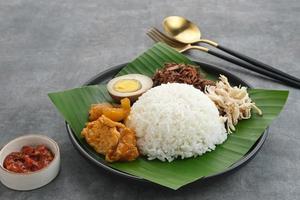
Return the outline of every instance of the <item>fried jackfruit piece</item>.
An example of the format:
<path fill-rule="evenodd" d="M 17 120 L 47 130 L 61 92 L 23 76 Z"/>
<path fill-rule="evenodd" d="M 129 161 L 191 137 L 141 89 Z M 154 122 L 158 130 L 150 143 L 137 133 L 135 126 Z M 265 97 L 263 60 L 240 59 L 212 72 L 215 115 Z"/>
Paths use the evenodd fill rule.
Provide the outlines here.
<path fill-rule="evenodd" d="M 110 119 L 114 121 L 120 121 L 124 120 L 127 116 L 127 111 L 122 108 L 104 108 L 103 111 L 103 115 L 104 115 Z"/>
<path fill-rule="evenodd" d="M 97 152 L 101 154 L 106 155 L 109 151 L 111 149 L 116 147 L 119 141 L 121 135 L 118 129 L 119 128 L 125 128 L 125 125 L 111 120 L 103 115 L 96 120 L 92 122 L 87 123 L 86 127 L 82 130 L 81 134 L 86 140 L 88 144 L 92 146 L 95 150 Z"/>
<path fill-rule="evenodd" d="M 125 98 L 121 100 L 121 105 L 116 105 L 114 106 L 108 103 L 106 103 L 92 104 L 92 105 L 89 112 L 89 120 L 92 121 L 96 120 L 102 115 L 104 115 L 110 119 L 114 121 L 122 121 L 128 117 L 130 110 L 130 100 L 127 98 Z M 119 106 L 120 107 L 117 107 L 115 106 Z"/>
<path fill-rule="evenodd" d="M 108 108 L 113 108 L 113 106 L 111 104 L 107 103 L 101 103 L 97 104 L 92 104 L 89 112 L 89 119 L 90 121 L 94 121 L 98 119 L 103 113 L 103 109 Z"/>
<path fill-rule="evenodd" d="M 127 128 L 123 128 L 122 130 L 121 128 L 121 136 L 118 144 L 116 148 L 112 149 L 110 149 L 106 155 L 105 159 L 110 162 L 119 161 L 117 160 L 124 161 L 130 161 L 134 160 L 139 156 L 139 152 L 136 145 L 136 139 L 135 134 L 131 129 Z"/>

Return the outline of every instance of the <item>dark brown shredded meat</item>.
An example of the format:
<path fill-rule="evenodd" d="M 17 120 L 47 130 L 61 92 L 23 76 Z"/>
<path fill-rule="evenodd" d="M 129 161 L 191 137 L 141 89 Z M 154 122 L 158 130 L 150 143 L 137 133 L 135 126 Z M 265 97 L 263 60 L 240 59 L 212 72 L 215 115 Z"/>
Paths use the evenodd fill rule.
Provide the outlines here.
<path fill-rule="evenodd" d="M 154 86 L 157 86 L 162 84 L 171 83 L 184 83 L 192 85 L 196 88 L 201 90 L 202 91 L 203 91 L 206 85 L 215 85 L 215 82 L 210 80 L 204 79 L 197 70 L 195 66 L 186 64 L 166 63 L 163 68 L 157 71 L 153 77 Z"/>

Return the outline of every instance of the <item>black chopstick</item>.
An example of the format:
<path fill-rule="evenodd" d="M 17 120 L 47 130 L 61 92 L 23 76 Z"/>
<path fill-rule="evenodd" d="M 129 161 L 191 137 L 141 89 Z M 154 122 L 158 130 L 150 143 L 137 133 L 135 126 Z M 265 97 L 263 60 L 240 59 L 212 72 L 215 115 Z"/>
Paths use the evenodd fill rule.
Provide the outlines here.
<path fill-rule="evenodd" d="M 215 56 L 232 63 L 238 65 L 242 67 L 256 72 L 272 78 L 280 81 L 287 84 L 288 85 L 298 88 L 300 88 L 300 81 L 295 80 L 282 75 L 282 74 L 275 72 L 271 70 L 268 70 L 264 68 L 258 67 L 242 61 L 240 61 L 231 57 L 219 53 L 211 49 L 206 52 L 208 53 Z"/>
<path fill-rule="evenodd" d="M 223 46 L 218 44 L 217 48 L 229 54 L 234 56 L 251 64 L 269 71 L 271 71 L 275 73 L 279 74 L 290 79 L 294 80 L 298 82 L 300 82 L 300 79 L 284 72 L 277 69 L 273 67 L 255 59 L 248 56 L 247 56 L 235 51 Z"/>

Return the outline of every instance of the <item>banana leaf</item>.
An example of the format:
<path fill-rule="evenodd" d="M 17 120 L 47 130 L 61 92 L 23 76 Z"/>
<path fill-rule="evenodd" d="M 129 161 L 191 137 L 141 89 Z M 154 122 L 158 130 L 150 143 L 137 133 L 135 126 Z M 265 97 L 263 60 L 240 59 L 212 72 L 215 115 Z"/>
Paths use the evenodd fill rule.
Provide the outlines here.
<path fill-rule="evenodd" d="M 207 176 L 215 174 L 224 171 L 229 167 L 241 159 L 251 148 L 260 137 L 264 131 L 279 114 L 283 107 L 288 97 L 288 91 L 257 89 L 248 89 L 251 98 L 263 112 L 263 116 L 259 116 L 254 113 L 250 119 L 240 121 L 233 133 L 229 135 L 227 140 L 222 144 L 217 146 L 215 150 L 195 158 L 183 159 L 178 159 L 170 163 L 157 160 L 150 161 L 143 157 L 141 157 L 132 162 L 125 162 L 107 163 L 110 167 L 142 178 L 175 190 L 187 184 Z M 93 157 L 102 161 L 104 157 L 96 153 L 84 140 L 80 135 L 81 131 L 84 127 L 88 119 L 88 111 L 91 104 L 99 102 L 113 102 L 106 89 L 106 85 L 99 85 L 87 86 L 59 92 L 50 93 L 48 94 L 53 103 L 64 118 L 70 125 L 81 145 L 85 146 Z M 164 44 L 158 43 L 144 53 L 121 70 L 116 76 L 132 73 L 138 73 L 152 76 L 156 69 L 160 68 L 165 62 L 169 62 L 193 64 L 188 58 Z"/>

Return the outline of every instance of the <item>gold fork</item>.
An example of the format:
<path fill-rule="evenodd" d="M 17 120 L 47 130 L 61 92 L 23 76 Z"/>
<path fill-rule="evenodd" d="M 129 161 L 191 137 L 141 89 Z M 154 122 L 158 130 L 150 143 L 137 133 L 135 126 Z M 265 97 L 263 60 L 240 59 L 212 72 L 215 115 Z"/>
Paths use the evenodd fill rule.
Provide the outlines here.
<path fill-rule="evenodd" d="M 190 49 L 197 49 L 206 52 L 208 52 L 209 49 L 206 48 L 201 46 L 196 46 L 189 44 L 185 44 L 177 41 L 169 37 L 163 33 L 161 32 L 157 29 L 153 27 L 149 29 L 146 34 L 152 39 L 156 42 L 162 42 L 167 44 L 176 50 L 182 53 Z"/>
<path fill-rule="evenodd" d="M 177 41 L 169 37 L 157 29 L 153 27 L 147 31 L 147 35 L 156 42 L 162 42 L 170 46 L 181 53 L 191 49 L 197 49 L 210 54 L 227 61 L 242 67 L 256 72 L 281 81 L 284 82 L 289 85 L 295 87 L 300 88 L 300 82 L 297 81 L 286 77 L 276 73 L 272 71 L 267 70 L 247 63 L 225 55 L 213 50 L 200 46 L 196 46 L 189 44 L 185 44 Z"/>

